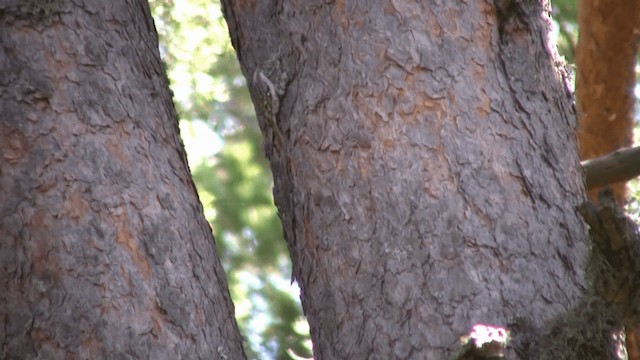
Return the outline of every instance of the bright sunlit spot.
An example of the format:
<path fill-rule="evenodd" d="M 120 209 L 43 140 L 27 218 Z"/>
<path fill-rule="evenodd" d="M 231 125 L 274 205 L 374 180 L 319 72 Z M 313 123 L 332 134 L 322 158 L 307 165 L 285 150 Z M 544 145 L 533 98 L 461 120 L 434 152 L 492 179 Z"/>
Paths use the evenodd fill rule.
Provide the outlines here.
<path fill-rule="evenodd" d="M 214 155 L 222 149 L 223 143 L 223 139 L 216 133 L 204 122 L 200 120 L 193 120 L 191 121 L 181 120 L 179 124 L 181 134 L 184 144 L 190 166 L 194 167 Z"/>

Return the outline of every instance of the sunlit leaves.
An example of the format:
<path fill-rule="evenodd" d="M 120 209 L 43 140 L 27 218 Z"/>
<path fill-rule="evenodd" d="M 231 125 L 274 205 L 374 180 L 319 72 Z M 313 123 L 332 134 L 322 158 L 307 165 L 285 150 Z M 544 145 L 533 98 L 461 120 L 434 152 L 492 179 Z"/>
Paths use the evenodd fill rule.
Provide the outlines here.
<path fill-rule="evenodd" d="M 560 54 L 564 56 L 569 65 L 574 63 L 574 53 L 576 44 L 578 40 L 577 9 L 577 0 L 552 0 L 553 12 L 553 17 L 558 34 L 557 39 L 557 43 Z"/>
<path fill-rule="evenodd" d="M 160 48 L 174 94 L 174 98 L 181 120 L 180 127 L 190 165 L 206 217 L 212 225 L 220 258 L 225 268 L 236 311 L 236 317 L 247 341 L 245 349 L 249 358 L 269 358 L 288 359 L 293 354 L 310 357 L 310 344 L 308 331 L 297 300 L 297 290 L 290 282 L 290 264 L 271 193 L 273 185 L 269 168 L 262 152 L 262 140 L 246 85 L 228 38 L 227 30 L 218 1 L 203 0 L 156 1 L 150 3 L 160 38 Z"/>

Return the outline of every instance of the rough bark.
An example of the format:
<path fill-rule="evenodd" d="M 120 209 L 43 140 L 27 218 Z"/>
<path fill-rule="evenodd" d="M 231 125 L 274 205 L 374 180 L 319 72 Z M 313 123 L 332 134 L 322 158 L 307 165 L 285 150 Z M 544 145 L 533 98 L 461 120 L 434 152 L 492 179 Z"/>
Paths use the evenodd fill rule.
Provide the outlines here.
<path fill-rule="evenodd" d="M 580 122 L 579 141 L 580 156 L 582 160 L 592 159 L 632 145 L 634 122 L 633 118 L 636 57 L 640 30 L 640 2 L 624 0 L 605 1 L 601 0 L 580 0 L 578 4 L 578 22 L 580 33 L 576 51 L 576 61 L 577 69 L 576 86 L 577 108 Z M 626 200 L 625 181 L 611 185 L 619 203 L 624 204 Z M 590 197 L 596 202 L 599 189 L 589 190 Z"/>
<path fill-rule="evenodd" d="M 2 1 L 0 6 L 0 199 L 0 359 L 121 359 L 140 358 L 163 359 L 243 359 L 242 341 L 235 322 L 224 273 L 216 257 L 213 239 L 192 182 L 177 127 L 177 118 L 160 60 L 156 33 L 146 1 Z"/>
<path fill-rule="evenodd" d="M 222 5 L 243 71 L 249 79 L 275 181 L 274 194 L 293 261 L 293 277 L 300 283 L 302 303 L 310 324 L 315 356 L 320 359 L 373 358 L 418 358 L 443 359 L 474 323 L 505 324 L 515 317 L 530 319 L 536 329 L 556 314 L 569 308 L 581 294 L 586 244 L 585 228 L 574 208 L 585 198 L 575 138 L 575 118 L 563 82 L 563 71 L 552 62 L 556 51 L 547 42 L 549 10 L 529 1 L 500 2 L 498 7 L 479 1 L 263 1 L 252 2 L 225 0 Z"/>

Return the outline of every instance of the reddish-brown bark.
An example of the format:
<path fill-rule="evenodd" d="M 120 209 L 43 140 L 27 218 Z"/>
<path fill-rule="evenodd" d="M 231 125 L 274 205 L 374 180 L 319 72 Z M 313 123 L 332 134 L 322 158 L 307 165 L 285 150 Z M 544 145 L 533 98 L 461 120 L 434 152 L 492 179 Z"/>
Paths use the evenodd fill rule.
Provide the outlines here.
<path fill-rule="evenodd" d="M 580 32 L 576 53 L 577 76 L 576 81 L 577 108 L 580 122 L 579 141 L 580 158 L 585 160 L 595 158 L 632 145 L 634 122 L 633 113 L 635 101 L 634 90 L 636 83 L 635 71 L 640 31 L 640 1 L 616 0 L 609 1 L 597 0 L 580 0 L 578 4 L 578 21 Z M 640 341 L 638 329 L 628 329 L 629 356 L 630 360 L 640 360 L 640 352 L 637 345 Z M 610 183 L 618 202 L 623 206 L 626 202 L 626 182 Z M 597 201 L 600 188 L 589 190 L 589 196 L 593 201 Z"/>
<path fill-rule="evenodd" d="M 579 144 L 580 156 L 582 160 L 592 159 L 632 145 L 634 121 L 633 119 L 636 57 L 640 32 L 640 2 L 624 0 L 605 1 L 601 0 L 578 0 L 578 22 L 580 30 L 579 40 L 576 50 L 576 63 L 577 67 L 576 88 L 577 107 L 579 118 Z M 626 201 L 625 182 L 612 184 L 618 202 L 623 205 Z M 597 202 L 597 194 L 600 189 L 593 189 L 588 192 L 592 200 Z"/>
<path fill-rule="evenodd" d="M 197 198 L 178 133 L 177 118 L 159 56 L 157 40 L 147 1 L 12 1 L 0 3 L 0 185 L 0 359 L 179 359 L 240 359 L 244 356 L 223 271 L 216 255 L 212 236 Z"/>

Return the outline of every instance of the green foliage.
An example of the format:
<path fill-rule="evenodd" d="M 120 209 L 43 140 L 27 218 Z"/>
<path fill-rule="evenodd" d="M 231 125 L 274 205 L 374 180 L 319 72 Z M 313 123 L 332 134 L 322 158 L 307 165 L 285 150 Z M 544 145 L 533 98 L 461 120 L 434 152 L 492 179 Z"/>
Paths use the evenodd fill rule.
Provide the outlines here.
<path fill-rule="evenodd" d="M 630 218 L 635 222 L 640 224 L 640 183 L 637 178 L 628 183 L 628 200 L 627 205 L 625 209 Z M 638 116 L 636 114 L 636 127 L 634 130 L 634 144 L 640 144 L 640 132 L 638 128 L 637 119 Z M 640 109 L 640 104 L 636 104 L 636 108 Z"/>
<path fill-rule="evenodd" d="M 575 49 L 578 39 L 577 8 L 577 0 L 554 0 L 552 3 L 552 12 L 555 28 L 557 32 L 557 44 L 559 52 L 566 60 L 570 65 L 575 63 L 574 57 Z"/>
<path fill-rule="evenodd" d="M 636 178 L 628 183 L 629 195 L 628 201 L 627 205 L 625 209 L 628 214 L 636 223 L 640 223 L 640 184 Z M 636 133 L 638 132 L 636 128 Z"/>
<path fill-rule="evenodd" d="M 273 185 L 270 172 L 262 150 L 262 140 L 246 85 L 229 40 L 219 2 L 207 0 L 155 1 L 150 3 L 160 38 L 160 46 L 174 94 L 174 100 L 181 118 L 181 131 L 195 182 L 207 217 L 213 228 L 219 255 L 226 271 L 236 310 L 236 318 L 247 341 L 245 350 L 250 358 L 290 359 L 292 354 L 307 357 L 311 356 L 308 326 L 301 313 L 297 289 L 290 281 L 291 266 L 271 193 Z"/>

